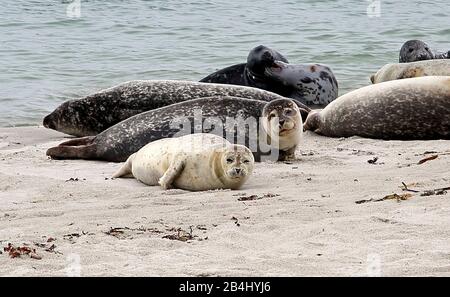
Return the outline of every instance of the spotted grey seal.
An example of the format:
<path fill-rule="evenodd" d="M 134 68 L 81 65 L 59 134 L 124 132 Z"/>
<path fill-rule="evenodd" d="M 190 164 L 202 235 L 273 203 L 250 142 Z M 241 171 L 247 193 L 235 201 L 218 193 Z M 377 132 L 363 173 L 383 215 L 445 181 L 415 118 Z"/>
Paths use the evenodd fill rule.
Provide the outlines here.
<path fill-rule="evenodd" d="M 294 98 L 311 107 L 324 107 L 338 97 L 338 82 L 330 67 L 322 64 L 288 64 L 281 61 L 275 61 L 274 64 L 278 67 L 271 67 L 266 70 L 270 75 L 291 90 L 291 93 L 287 95 L 287 97 Z"/>
<path fill-rule="evenodd" d="M 394 63 L 388 64 L 379 69 L 376 74 L 375 74 L 370 77 L 372 84 L 393 80 L 409 78 L 425 76 L 450 76 L 450 60 L 438 59 L 440 60 L 430 60 L 420 61 L 408 63 Z"/>
<path fill-rule="evenodd" d="M 311 112 L 304 126 L 305 130 L 311 130 L 323 135 L 333 137 L 342 137 L 359 136 L 378 139 L 399 140 L 450 139 L 450 77 L 442 76 L 427 76 L 400 80 L 390 81 L 364 87 L 341 96 L 319 112 Z"/>
<path fill-rule="evenodd" d="M 254 159 L 250 150 L 242 145 L 234 145 L 221 137 L 213 134 L 197 133 L 175 138 L 166 138 L 151 142 L 129 157 L 123 166 L 113 176 L 114 178 L 132 175 L 138 180 L 148 185 L 160 185 L 164 190 L 172 187 L 195 191 L 201 191 L 219 189 L 239 189 L 248 179 L 252 173 L 254 165 Z"/>
<path fill-rule="evenodd" d="M 209 84 L 196 82 L 163 80 L 155 80 L 143 81 L 139 80 L 127 82 L 80 99 L 66 101 L 50 114 L 44 118 L 43 123 L 45 127 L 76 136 L 88 136 L 95 135 L 116 124 L 130 117 L 143 112 L 172 104 L 202 97 L 225 96 L 231 96 L 266 101 L 284 98 L 277 94 L 254 88 L 220 84 Z M 301 109 L 304 120 L 310 109 L 298 102 Z"/>
<path fill-rule="evenodd" d="M 440 59 L 450 59 L 450 51 L 443 53 L 439 53 L 432 51 L 430 47 L 425 42 L 418 40 L 410 40 L 405 42 L 401 48 L 399 56 L 399 63 L 406 63 L 425 60 Z"/>
<path fill-rule="evenodd" d="M 131 117 L 111 127 L 97 135 L 70 140 L 48 150 L 47 155 L 56 159 L 94 159 L 118 162 L 124 161 L 132 154 L 136 152 L 146 144 L 159 139 L 182 136 L 187 134 L 204 132 L 211 133 L 224 137 L 232 143 L 245 145 L 251 149 L 257 161 L 264 159 L 283 160 L 293 158 L 295 150 L 301 139 L 303 128 L 303 124 L 299 109 L 292 99 L 279 99 L 269 102 L 233 97 L 221 96 L 191 100 L 152 110 Z"/>

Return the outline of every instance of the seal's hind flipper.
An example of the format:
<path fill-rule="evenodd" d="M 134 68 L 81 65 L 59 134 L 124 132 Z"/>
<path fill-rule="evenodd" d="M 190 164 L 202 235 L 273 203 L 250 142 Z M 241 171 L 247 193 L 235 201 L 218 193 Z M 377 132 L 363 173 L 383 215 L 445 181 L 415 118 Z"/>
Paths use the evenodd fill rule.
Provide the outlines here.
<path fill-rule="evenodd" d="M 57 146 L 51 148 L 47 150 L 46 155 L 51 157 L 53 159 L 95 159 L 95 149 L 96 145 L 93 142 L 94 137 L 90 136 L 91 137 L 87 137 L 79 138 L 75 139 L 64 142 Z"/>
<path fill-rule="evenodd" d="M 127 177 L 133 177 L 132 172 L 132 162 L 134 158 L 135 154 L 132 154 L 127 160 L 123 166 L 115 173 L 112 176 L 112 178 Z"/>

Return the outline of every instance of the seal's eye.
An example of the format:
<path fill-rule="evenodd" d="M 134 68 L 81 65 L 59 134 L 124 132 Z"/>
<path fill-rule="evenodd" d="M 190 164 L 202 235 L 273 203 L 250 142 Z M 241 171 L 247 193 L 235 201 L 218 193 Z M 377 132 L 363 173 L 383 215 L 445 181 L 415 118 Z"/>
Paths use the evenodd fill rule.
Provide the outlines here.
<path fill-rule="evenodd" d="M 409 51 L 411 53 L 415 50 L 412 48 L 410 48 Z"/>
<path fill-rule="evenodd" d="M 424 49 L 427 51 L 429 51 L 429 48 L 427 47 Z"/>
<path fill-rule="evenodd" d="M 246 159 L 246 160 L 243 161 L 244 164 L 246 164 L 250 163 L 250 161 Z"/>
<path fill-rule="evenodd" d="M 227 157 L 226 162 L 229 164 L 233 163 L 234 160 L 232 158 L 228 158 Z"/>
<path fill-rule="evenodd" d="M 292 109 L 286 109 L 285 108 L 284 113 L 286 116 L 291 116 L 295 114 L 294 110 Z"/>
<path fill-rule="evenodd" d="M 262 55 L 262 59 L 263 61 L 272 62 L 274 61 L 273 55 L 268 51 L 265 51 Z"/>
<path fill-rule="evenodd" d="M 274 113 L 269 114 L 268 119 L 270 122 L 276 115 L 276 113 L 272 112 Z"/>

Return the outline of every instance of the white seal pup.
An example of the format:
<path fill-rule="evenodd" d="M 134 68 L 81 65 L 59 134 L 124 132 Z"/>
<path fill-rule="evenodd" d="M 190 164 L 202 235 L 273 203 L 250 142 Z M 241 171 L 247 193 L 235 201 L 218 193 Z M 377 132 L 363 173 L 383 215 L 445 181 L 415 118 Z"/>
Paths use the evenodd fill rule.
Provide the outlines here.
<path fill-rule="evenodd" d="M 450 60 L 440 59 L 430 60 L 420 61 L 408 63 L 391 63 L 384 66 L 378 70 L 376 74 L 372 75 L 370 78 L 372 83 L 374 84 L 382 82 L 400 79 L 419 77 L 426 76 L 450 76 Z"/>
<path fill-rule="evenodd" d="M 233 145 L 223 138 L 212 134 L 198 133 L 175 138 L 161 139 L 148 144 L 132 155 L 128 159 L 121 169 L 113 175 L 114 178 L 127 176 L 131 175 L 143 183 L 151 186 L 160 185 L 164 190 L 173 187 L 193 191 L 199 191 L 219 189 L 239 189 L 248 179 L 253 172 L 254 160 L 251 150 L 241 145 Z"/>
<path fill-rule="evenodd" d="M 450 139 L 450 76 L 428 76 L 385 82 L 361 88 L 341 96 L 319 112 L 310 113 L 304 126 L 306 130 L 310 130 L 323 135 L 333 137 L 343 137 L 360 136 L 370 138 L 390 140 L 416 140 L 439 139 Z"/>

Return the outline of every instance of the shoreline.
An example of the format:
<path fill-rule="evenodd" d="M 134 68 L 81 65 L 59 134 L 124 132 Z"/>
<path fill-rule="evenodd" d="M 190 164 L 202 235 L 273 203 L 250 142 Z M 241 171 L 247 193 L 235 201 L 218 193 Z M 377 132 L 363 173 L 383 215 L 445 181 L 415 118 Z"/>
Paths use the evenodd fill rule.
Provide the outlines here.
<path fill-rule="evenodd" d="M 84 276 L 307 276 L 364 276 L 369 274 L 385 276 L 450 276 L 450 232 L 448 225 L 450 214 L 450 193 L 426 196 L 402 190 L 402 183 L 415 190 L 422 191 L 450 186 L 450 141 L 384 141 L 354 137 L 343 139 L 327 138 L 307 132 L 294 162 L 256 164 L 254 174 L 240 191 L 225 190 L 201 192 L 177 190 L 164 191 L 158 187 L 148 187 L 132 179 L 110 179 L 111 175 L 122 164 L 97 161 L 73 160 L 50 160 L 45 155 L 45 149 L 64 140 L 69 136 L 41 127 L 0 128 L 0 202 L 0 251 L 9 244 L 32 247 L 42 259 L 38 260 L 25 256 L 10 258 L 7 252 L 0 253 L 0 275 L 63 276 L 72 273 Z M 403 200 L 391 199 L 373 202 L 395 193 L 399 195 L 412 194 Z M 419 161 L 433 155 L 439 156 L 420 165 Z M 373 199 L 364 203 L 355 202 Z"/>

